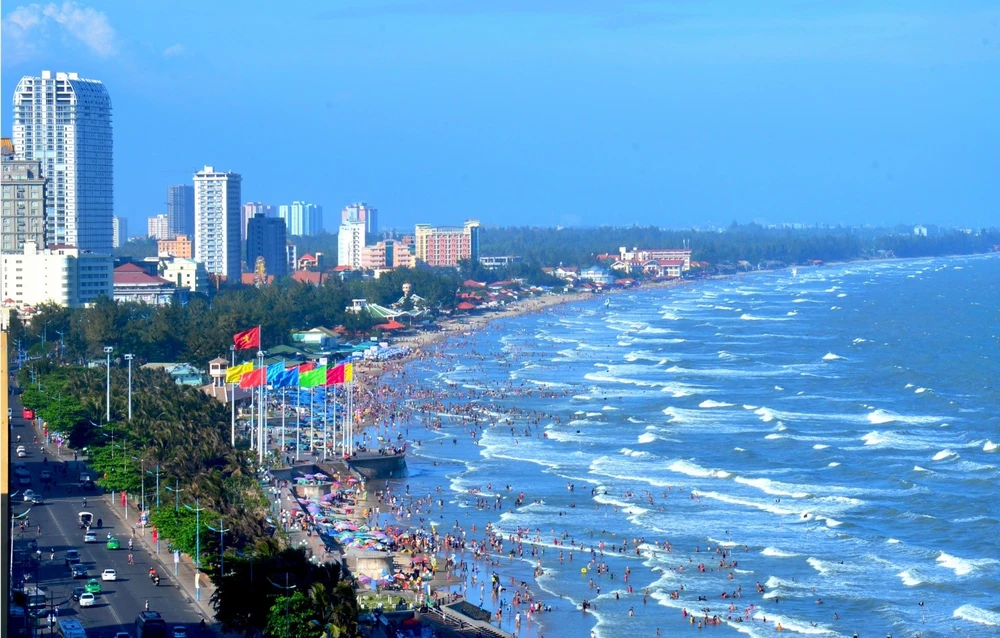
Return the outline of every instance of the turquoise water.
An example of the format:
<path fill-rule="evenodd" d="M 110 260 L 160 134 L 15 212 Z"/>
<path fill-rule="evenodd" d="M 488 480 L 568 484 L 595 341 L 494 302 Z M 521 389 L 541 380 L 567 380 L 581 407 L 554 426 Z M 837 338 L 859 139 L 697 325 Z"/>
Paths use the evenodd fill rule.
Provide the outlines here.
<path fill-rule="evenodd" d="M 434 515 L 445 533 L 457 522 L 478 539 L 488 521 L 506 536 L 524 531 L 524 557 L 505 558 L 497 571 L 524 581 L 555 610 L 539 617 L 546 638 L 586 636 L 592 628 L 602 638 L 665 635 L 693 629 L 680 610 L 721 616 L 727 624 L 711 631 L 769 637 L 782 628 L 812 635 L 997 635 L 1000 631 L 1000 506 L 996 503 L 1000 455 L 1000 344 L 1000 258 L 972 258 L 864 263 L 761 274 L 615 296 L 608 308 L 599 299 L 514 319 L 448 344 L 439 357 L 412 364 L 423 386 L 446 398 L 430 409 L 424 396 L 410 401 L 430 411 L 410 421 L 409 436 L 421 442 L 410 454 L 411 477 L 396 487 L 447 501 Z M 580 571 L 603 540 L 607 564 L 617 579 Z M 476 509 L 474 490 L 503 497 L 501 510 Z M 544 575 L 533 581 L 527 539 L 537 539 Z M 470 402 L 481 419 L 501 419 L 494 427 L 474 428 L 467 420 Z M 568 541 L 587 546 L 569 562 L 557 554 Z M 597 612 L 580 612 L 582 600 L 597 601 Z M 630 543 L 625 555 L 609 551 L 625 539 Z M 515 508 L 513 501 L 523 490 L 526 504 Z M 731 552 L 720 569 L 720 546 Z M 741 598 L 720 598 L 740 587 Z"/>

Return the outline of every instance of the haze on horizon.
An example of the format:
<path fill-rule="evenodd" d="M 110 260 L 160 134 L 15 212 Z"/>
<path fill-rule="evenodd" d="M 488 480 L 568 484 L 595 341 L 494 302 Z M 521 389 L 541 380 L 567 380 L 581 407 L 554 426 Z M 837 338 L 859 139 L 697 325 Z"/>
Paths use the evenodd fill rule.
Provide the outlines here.
<path fill-rule="evenodd" d="M 652 224 L 672 227 L 739 222 L 924 223 L 977 227 L 996 224 L 1000 158 L 1000 5 L 979 0 L 960 3 L 778 0 L 767 4 L 735 1 L 523 0 L 489 4 L 470 0 L 348 0 L 331 3 L 184 3 L 114 0 L 49 4 L 13 0 L 3 3 L 2 48 L 3 135 L 10 135 L 12 93 L 20 77 L 43 70 L 74 71 L 106 83 L 114 105 L 116 215 L 128 216 L 133 235 L 150 215 L 165 212 L 166 185 L 185 182 L 204 164 L 243 173 L 244 200 L 278 204 L 301 199 L 325 205 L 327 226 L 346 203 L 364 200 L 379 208 L 383 226 L 401 228 L 420 222 L 451 224 L 476 216 L 485 224 L 542 225 Z"/>

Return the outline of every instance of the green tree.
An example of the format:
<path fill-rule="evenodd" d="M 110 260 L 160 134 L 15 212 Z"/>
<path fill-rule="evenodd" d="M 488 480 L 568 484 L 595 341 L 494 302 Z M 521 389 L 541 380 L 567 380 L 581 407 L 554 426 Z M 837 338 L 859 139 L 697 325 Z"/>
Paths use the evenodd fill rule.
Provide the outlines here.
<path fill-rule="evenodd" d="M 316 613 L 313 607 L 313 603 L 300 591 L 296 590 L 290 595 L 282 595 L 277 597 L 270 608 L 268 623 L 264 632 L 266 636 L 296 638 L 321 638 L 325 633 L 324 628 L 316 619 Z"/>

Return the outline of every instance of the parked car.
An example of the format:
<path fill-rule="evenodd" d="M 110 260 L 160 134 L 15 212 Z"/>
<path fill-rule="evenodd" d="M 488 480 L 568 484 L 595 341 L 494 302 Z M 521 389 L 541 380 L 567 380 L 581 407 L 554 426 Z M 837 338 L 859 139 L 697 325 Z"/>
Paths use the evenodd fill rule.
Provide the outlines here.
<path fill-rule="evenodd" d="M 101 578 L 104 581 L 117 581 L 117 573 L 115 569 L 108 568 L 102 571 Z"/>
<path fill-rule="evenodd" d="M 81 561 L 81 556 L 79 550 L 71 549 L 67 551 L 65 557 L 65 564 L 68 566 L 82 562 Z"/>
<path fill-rule="evenodd" d="M 86 578 L 88 575 L 88 570 L 87 566 L 81 563 L 76 563 L 71 566 L 71 572 L 73 578 Z"/>
<path fill-rule="evenodd" d="M 84 543 L 95 543 L 99 542 L 96 533 L 91 531 L 85 533 L 84 539 Z"/>
<path fill-rule="evenodd" d="M 80 607 L 89 607 L 94 606 L 96 602 L 96 598 L 94 594 L 87 592 L 83 592 L 78 599 Z"/>
<path fill-rule="evenodd" d="M 22 463 L 22 465 L 15 466 L 14 474 L 19 477 L 30 477 L 30 473 L 26 467 Z"/>
<path fill-rule="evenodd" d="M 30 476 L 20 476 L 18 479 L 18 485 L 23 487 L 24 486 L 31 486 L 31 480 Z"/>

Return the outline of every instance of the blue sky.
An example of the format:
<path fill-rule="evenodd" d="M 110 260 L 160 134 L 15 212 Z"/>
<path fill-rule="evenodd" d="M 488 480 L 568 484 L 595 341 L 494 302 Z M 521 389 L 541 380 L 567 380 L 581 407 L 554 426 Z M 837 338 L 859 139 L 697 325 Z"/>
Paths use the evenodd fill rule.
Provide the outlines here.
<path fill-rule="evenodd" d="M 166 185 L 185 181 L 205 163 L 244 174 L 244 199 L 276 204 L 302 199 L 324 204 L 329 219 L 351 200 L 378 206 L 382 226 L 405 227 L 420 222 L 448 224 L 474 216 L 489 224 L 576 225 L 647 223 L 675 227 L 733 221 L 914 222 L 977 226 L 998 223 L 1000 186 L 1000 5 L 990 2 L 768 0 L 754 1 L 436 0 L 232 1 L 143 0 L 48 3 L 3 2 L 2 77 L 4 135 L 9 135 L 12 93 L 20 76 L 46 69 L 72 71 L 106 82 L 115 107 L 115 213 L 130 218 L 130 235 L 145 232 L 145 218 L 165 210 Z"/>

